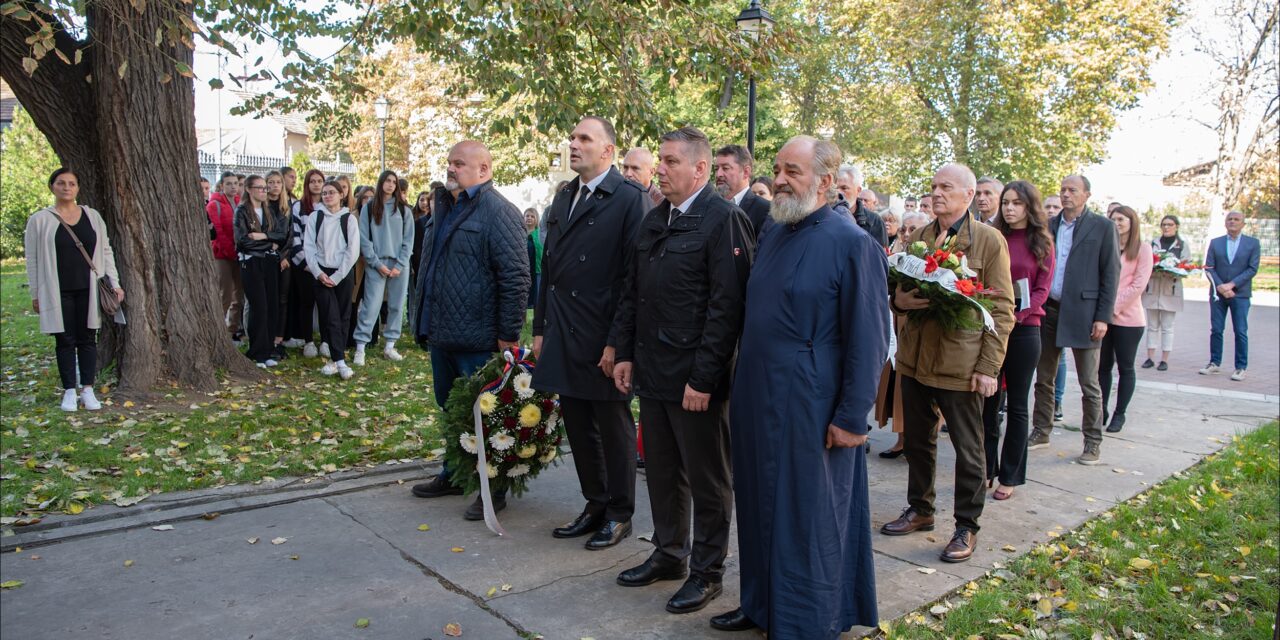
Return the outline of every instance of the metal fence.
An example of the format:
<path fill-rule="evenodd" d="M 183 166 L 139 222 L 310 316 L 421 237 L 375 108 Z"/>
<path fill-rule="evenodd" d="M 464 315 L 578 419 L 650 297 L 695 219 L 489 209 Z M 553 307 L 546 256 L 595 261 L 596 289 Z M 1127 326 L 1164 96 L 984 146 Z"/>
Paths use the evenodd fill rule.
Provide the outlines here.
<path fill-rule="evenodd" d="M 278 157 L 249 155 L 239 154 L 219 164 L 213 154 L 198 150 L 199 174 L 212 182 L 216 182 L 220 176 L 219 171 L 232 171 L 246 175 L 255 174 L 262 175 L 289 164 L 289 159 Z M 344 163 L 317 161 L 313 159 L 312 164 L 327 176 L 354 176 L 358 169 L 353 163 Z"/>

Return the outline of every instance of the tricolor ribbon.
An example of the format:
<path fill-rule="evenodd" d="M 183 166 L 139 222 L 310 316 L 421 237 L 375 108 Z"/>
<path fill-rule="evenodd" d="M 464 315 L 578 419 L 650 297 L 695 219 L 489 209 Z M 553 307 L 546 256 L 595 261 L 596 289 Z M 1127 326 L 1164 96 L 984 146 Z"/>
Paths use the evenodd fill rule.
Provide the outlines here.
<path fill-rule="evenodd" d="M 492 498 L 489 483 L 486 449 L 487 441 L 484 436 L 484 429 L 478 394 L 477 398 L 473 404 L 473 418 L 477 449 L 477 470 L 480 481 L 480 494 L 483 506 L 484 521 L 490 530 L 501 537 L 506 533 L 497 518 L 492 505 Z M 532 352 L 529 348 L 516 347 L 503 351 L 503 357 L 506 362 L 501 377 L 487 384 L 481 389 L 481 393 L 497 391 L 505 387 L 511 377 L 517 370 L 531 373 L 535 364 L 529 359 Z"/>

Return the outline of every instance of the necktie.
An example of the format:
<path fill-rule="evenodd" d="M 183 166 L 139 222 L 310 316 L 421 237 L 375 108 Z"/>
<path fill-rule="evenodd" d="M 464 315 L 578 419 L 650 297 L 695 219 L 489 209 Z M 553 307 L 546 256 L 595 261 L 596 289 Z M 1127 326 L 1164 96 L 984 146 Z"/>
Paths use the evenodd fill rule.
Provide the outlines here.
<path fill-rule="evenodd" d="M 670 211 L 669 220 L 668 222 L 669 226 L 673 223 L 675 219 L 684 213 L 677 208 L 673 207 Z"/>
<path fill-rule="evenodd" d="M 581 188 L 580 197 L 571 208 L 567 220 L 571 220 L 574 211 L 578 208 L 589 198 L 591 191 L 589 186 L 583 185 Z"/>

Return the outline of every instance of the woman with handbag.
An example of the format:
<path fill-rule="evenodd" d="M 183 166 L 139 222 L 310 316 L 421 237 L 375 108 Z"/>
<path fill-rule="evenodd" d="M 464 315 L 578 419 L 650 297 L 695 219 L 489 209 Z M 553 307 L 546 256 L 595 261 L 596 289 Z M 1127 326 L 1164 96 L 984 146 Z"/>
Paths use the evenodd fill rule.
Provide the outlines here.
<path fill-rule="evenodd" d="M 284 215 L 277 213 L 268 205 L 266 181 L 260 176 L 254 175 L 247 178 L 245 184 L 246 195 L 236 213 L 234 221 L 234 238 L 242 275 L 241 279 L 249 304 L 249 348 L 247 354 L 260 368 L 276 366 L 273 349 L 273 337 L 279 322 L 279 310 L 280 250 L 288 241 L 290 223 Z"/>
<path fill-rule="evenodd" d="M 104 315 L 117 315 L 124 297 L 103 219 L 97 210 L 76 204 L 79 188 L 77 176 L 70 169 L 60 168 L 51 175 L 48 185 L 56 200 L 54 205 L 36 212 L 28 219 L 24 240 L 28 281 L 34 311 L 38 314 L 41 332 L 55 336 L 56 359 L 64 392 L 61 409 L 73 413 L 81 402 L 87 410 L 100 410 L 102 406 L 95 396 L 93 388 L 97 369 L 97 333 Z M 77 363 L 81 390 L 77 398 Z"/>

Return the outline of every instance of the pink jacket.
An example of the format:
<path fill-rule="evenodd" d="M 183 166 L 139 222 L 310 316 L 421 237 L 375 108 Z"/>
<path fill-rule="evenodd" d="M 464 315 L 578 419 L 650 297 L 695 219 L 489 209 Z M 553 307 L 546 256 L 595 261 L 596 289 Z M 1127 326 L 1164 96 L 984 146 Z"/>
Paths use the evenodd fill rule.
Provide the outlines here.
<path fill-rule="evenodd" d="M 1116 326 L 1135 327 L 1146 327 L 1146 317 L 1142 302 L 1142 295 L 1146 288 L 1153 270 L 1153 253 L 1149 244 L 1143 241 L 1139 247 L 1139 254 L 1135 260 L 1130 260 L 1121 255 L 1121 269 L 1118 282 L 1118 289 L 1111 324 Z"/>

